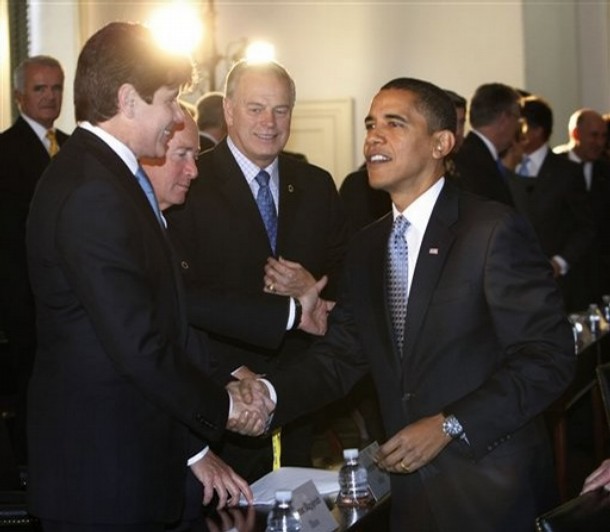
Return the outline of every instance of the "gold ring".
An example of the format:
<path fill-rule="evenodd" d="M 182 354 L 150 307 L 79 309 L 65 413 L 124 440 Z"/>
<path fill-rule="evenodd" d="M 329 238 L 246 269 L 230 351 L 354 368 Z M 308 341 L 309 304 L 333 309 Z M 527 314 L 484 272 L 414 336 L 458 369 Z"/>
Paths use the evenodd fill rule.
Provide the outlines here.
<path fill-rule="evenodd" d="M 267 285 L 267 287 L 270 292 L 274 292 L 275 291 L 275 287 L 273 283 L 271 283 Z"/>
<path fill-rule="evenodd" d="M 401 469 L 406 473 L 410 473 L 409 467 L 406 464 L 405 466 L 404 460 L 401 460 L 400 465 Z"/>

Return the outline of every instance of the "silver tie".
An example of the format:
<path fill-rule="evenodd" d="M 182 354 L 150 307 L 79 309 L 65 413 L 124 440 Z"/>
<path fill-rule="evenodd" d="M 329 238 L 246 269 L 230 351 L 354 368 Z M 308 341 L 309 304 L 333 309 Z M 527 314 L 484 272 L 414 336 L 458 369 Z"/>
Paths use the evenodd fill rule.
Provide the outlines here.
<path fill-rule="evenodd" d="M 387 270 L 387 294 L 394 337 L 401 356 L 404 342 L 404 330 L 407 306 L 408 266 L 408 247 L 405 237 L 405 233 L 410 224 L 404 216 L 399 215 L 394 222 L 388 243 Z"/>

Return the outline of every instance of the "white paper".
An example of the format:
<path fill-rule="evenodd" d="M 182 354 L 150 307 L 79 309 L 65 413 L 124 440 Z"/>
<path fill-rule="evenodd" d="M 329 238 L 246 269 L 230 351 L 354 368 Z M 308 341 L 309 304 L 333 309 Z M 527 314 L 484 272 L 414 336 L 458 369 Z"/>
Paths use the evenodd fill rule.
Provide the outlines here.
<path fill-rule="evenodd" d="M 338 476 L 338 471 L 311 468 L 291 467 L 281 467 L 280 469 L 271 472 L 256 481 L 250 486 L 253 492 L 254 500 L 254 505 L 272 505 L 275 500 L 275 491 L 284 489 L 292 491 L 311 479 L 320 495 L 324 496 L 338 493 L 339 489 Z M 239 504 L 245 505 L 247 501 L 242 497 Z"/>

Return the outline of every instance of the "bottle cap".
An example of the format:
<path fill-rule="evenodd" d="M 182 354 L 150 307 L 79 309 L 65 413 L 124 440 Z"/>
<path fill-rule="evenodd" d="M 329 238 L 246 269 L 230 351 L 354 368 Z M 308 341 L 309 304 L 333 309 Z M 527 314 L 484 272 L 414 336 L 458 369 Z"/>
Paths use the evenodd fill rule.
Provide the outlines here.
<path fill-rule="evenodd" d="M 292 491 L 290 490 L 277 490 L 275 493 L 275 500 L 278 502 L 288 503 L 291 502 L 292 498 Z"/>
<path fill-rule="evenodd" d="M 344 459 L 348 460 L 349 459 L 357 459 L 359 455 L 359 450 L 355 448 L 350 448 L 348 449 L 344 449 L 343 451 L 343 455 Z"/>

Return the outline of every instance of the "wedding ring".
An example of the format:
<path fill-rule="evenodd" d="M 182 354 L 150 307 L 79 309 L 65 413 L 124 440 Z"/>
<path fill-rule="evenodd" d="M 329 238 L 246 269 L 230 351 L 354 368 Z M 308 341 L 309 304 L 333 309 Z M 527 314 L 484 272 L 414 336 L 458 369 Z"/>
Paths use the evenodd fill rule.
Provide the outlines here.
<path fill-rule="evenodd" d="M 274 292 L 275 291 L 275 287 L 273 283 L 271 283 L 267 285 L 267 289 L 271 292 Z"/>
<path fill-rule="evenodd" d="M 401 460 L 400 465 L 401 469 L 406 473 L 410 473 L 410 471 L 407 465 L 405 465 L 404 460 Z"/>

